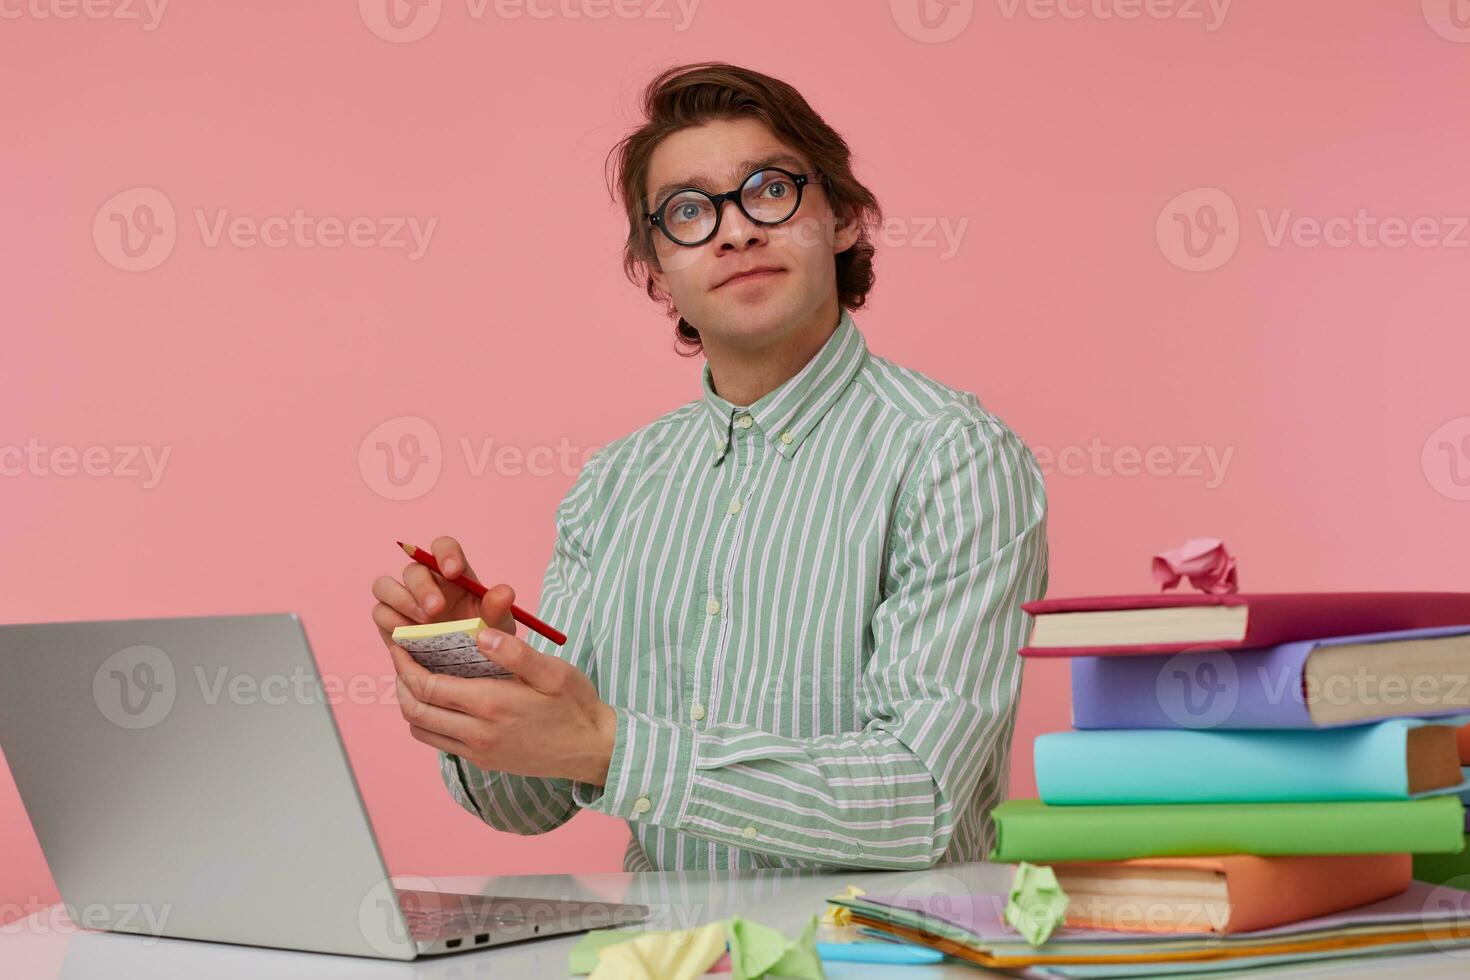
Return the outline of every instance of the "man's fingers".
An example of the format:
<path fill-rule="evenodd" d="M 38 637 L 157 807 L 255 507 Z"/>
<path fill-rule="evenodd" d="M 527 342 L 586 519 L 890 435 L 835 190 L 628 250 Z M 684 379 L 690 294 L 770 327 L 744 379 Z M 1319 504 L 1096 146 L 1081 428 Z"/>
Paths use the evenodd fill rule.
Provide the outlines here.
<path fill-rule="evenodd" d="M 379 629 L 385 643 L 392 644 L 392 633 L 398 626 L 412 625 L 413 621 L 404 616 L 389 606 L 379 602 L 372 610 L 372 617 L 375 624 Z"/>
<path fill-rule="evenodd" d="M 475 578 L 468 563 L 461 546 L 455 538 L 446 536 L 435 538 L 431 545 L 430 550 L 445 577 L 450 578 L 467 573 L 471 578 Z"/>
<path fill-rule="evenodd" d="M 474 679 L 436 673 L 422 666 L 398 644 L 392 644 L 389 648 L 399 679 L 417 700 L 455 711 L 481 716 L 487 710 L 483 704 L 485 696 Z"/>
<path fill-rule="evenodd" d="M 460 757 L 467 758 L 472 752 L 469 746 L 453 738 L 410 724 L 409 729 L 411 736 L 422 743 Z"/>
<path fill-rule="evenodd" d="M 502 583 L 488 588 L 481 600 L 481 616 L 487 625 L 494 626 L 507 633 L 515 634 L 515 621 L 510 612 L 510 608 L 514 601 L 515 594 L 513 588 L 507 584 Z"/>
<path fill-rule="evenodd" d="M 562 692 L 570 665 L 559 658 L 540 653 L 515 636 L 492 627 L 481 631 L 477 637 L 477 646 L 486 657 L 513 673 L 529 686 L 543 694 L 552 695 Z"/>
<path fill-rule="evenodd" d="M 375 598 L 398 613 L 406 619 L 422 623 L 427 622 L 429 618 L 428 614 L 421 606 L 410 591 L 401 583 L 387 575 L 376 578 L 373 584 L 372 593 Z"/>
<path fill-rule="evenodd" d="M 427 567 L 417 563 L 411 563 L 405 567 L 403 574 L 403 583 L 411 593 L 417 605 L 426 610 L 432 616 L 440 613 L 447 607 L 447 601 L 435 576 Z"/>
<path fill-rule="evenodd" d="M 398 680 L 398 698 L 402 715 L 410 724 L 456 740 L 468 745 L 474 745 L 481 733 L 482 722 L 473 716 L 462 712 L 444 708 L 422 700 L 415 696 L 410 685 L 400 676 Z"/>

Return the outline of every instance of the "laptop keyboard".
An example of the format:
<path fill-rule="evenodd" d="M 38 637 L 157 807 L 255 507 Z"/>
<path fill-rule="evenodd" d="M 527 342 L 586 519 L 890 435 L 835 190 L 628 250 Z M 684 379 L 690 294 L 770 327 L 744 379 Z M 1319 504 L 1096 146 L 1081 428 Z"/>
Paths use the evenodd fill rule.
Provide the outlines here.
<path fill-rule="evenodd" d="M 505 900 L 485 896 L 459 895 L 404 890 L 399 892 L 400 903 L 413 939 L 426 941 L 445 937 L 493 931 L 499 927 L 522 925 L 527 921 L 525 916 L 515 914 L 505 907 Z"/>
<path fill-rule="evenodd" d="M 401 889 L 397 892 L 412 938 L 416 941 L 445 940 L 449 948 L 458 948 L 460 937 L 465 939 L 464 946 L 477 946 L 497 941 L 505 941 L 600 928 L 615 928 L 646 921 L 650 910 L 646 906 L 615 903 L 517 897 L 475 895 Z"/>

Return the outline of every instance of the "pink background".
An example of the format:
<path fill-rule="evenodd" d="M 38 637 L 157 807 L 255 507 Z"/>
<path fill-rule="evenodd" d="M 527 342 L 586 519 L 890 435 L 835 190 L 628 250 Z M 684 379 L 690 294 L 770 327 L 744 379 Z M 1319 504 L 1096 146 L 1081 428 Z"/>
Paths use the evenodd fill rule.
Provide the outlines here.
<path fill-rule="evenodd" d="M 618 269 L 622 219 L 604 192 L 603 154 L 634 120 L 634 97 L 656 69 L 684 60 L 733 60 L 790 80 L 849 141 L 892 223 L 880 246 L 878 288 L 857 319 L 873 350 L 978 395 L 1049 462 L 1053 595 L 1148 588 L 1148 555 L 1197 535 L 1220 535 L 1239 557 L 1244 588 L 1470 588 L 1462 546 L 1470 523 L 1469 248 L 1465 175 L 1470 168 L 1470 38 L 1441 3 L 1240 0 L 1218 22 L 1202 0 L 1071 0 L 1065 18 L 1043 3 L 956 3 L 933 29 L 920 26 L 914 0 L 857 4 L 697 3 L 690 22 L 674 3 L 569 1 L 485 8 L 464 0 L 429 5 L 420 40 L 383 39 L 382 2 L 170 4 L 154 27 L 117 17 L 63 19 L 65 0 L 28 0 L 0 24 L 0 268 L 5 270 L 0 447 L 47 446 L 41 465 L 0 455 L 1 622 L 288 610 L 302 613 L 325 672 L 377 686 L 383 703 L 340 703 L 338 719 L 393 871 L 404 874 L 616 870 L 626 832 L 620 822 L 585 814 L 543 839 L 493 833 L 450 802 L 428 749 L 409 739 L 385 683 L 391 668 L 368 619 L 370 579 L 403 567 L 392 540 L 459 534 L 487 579 L 512 582 L 532 609 L 552 540 L 552 514 L 584 453 L 697 396 L 699 360 L 674 355 L 671 326 Z M 277 248 L 208 239 L 221 208 L 233 216 L 437 220 L 426 252 L 292 240 Z M 0 769 L 0 913 L 55 899 L 54 887 L 7 773 Z M 1065 665 L 1028 664 L 1013 790 L 1031 793 L 1030 738 L 1069 723 Z M 128 271 L 113 220 L 156 198 L 175 209 L 173 251 L 148 271 Z M 396 444 L 421 417 L 441 442 L 402 501 L 367 438 Z M 1353 218 L 1420 222 L 1418 241 L 1391 247 L 1371 229 L 1314 245 L 1309 224 L 1272 240 L 1281 217 Z M 571 464 L 528 472 L 507 460 L 476 473 L 462 445 L 572 450 Z M 171 453 L 158 485 L 113 469 L 132 445 Z M 66 474 L 68 446 L 108 475 Z"/>

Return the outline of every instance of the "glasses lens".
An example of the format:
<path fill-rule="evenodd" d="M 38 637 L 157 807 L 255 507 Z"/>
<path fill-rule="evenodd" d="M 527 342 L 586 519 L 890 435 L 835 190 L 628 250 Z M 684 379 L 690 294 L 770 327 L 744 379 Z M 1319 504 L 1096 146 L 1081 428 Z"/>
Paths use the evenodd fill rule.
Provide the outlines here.
<path fill-rule="evenodd" d="M 788 174 L 778 170 L 769 169 L 755 172 L 742 187 L 742 201 L 747 212 L 758 221 L 773 223 L 783 221 L 790 217 L 796 208 L 798 199 L 798 186 Z"/>
<path fill-rule="evenodd" d="M 696 243 L 708 236 L 715 225 L 715 211 L 710 199 L 695 191 L 682 191 L 671 198 L 664 209 L 662 223 L 669 235 L 675 240 L 682 243 Z"/>

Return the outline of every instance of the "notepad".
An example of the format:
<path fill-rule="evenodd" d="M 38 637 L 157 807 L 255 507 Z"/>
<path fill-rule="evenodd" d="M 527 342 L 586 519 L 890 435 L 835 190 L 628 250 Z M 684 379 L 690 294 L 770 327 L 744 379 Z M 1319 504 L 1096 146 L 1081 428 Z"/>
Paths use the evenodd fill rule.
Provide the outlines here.
<path fill-rule="evenodd" d="M 513 676 L 511 672 L 485 657 L 478 649 L 476 639 L 478 632 L 488 627 L 479 617 L 470 619 L 396 627 L 391 637 L 421 665 L 434 672 L 469 678 L 500 678 Z"/>

